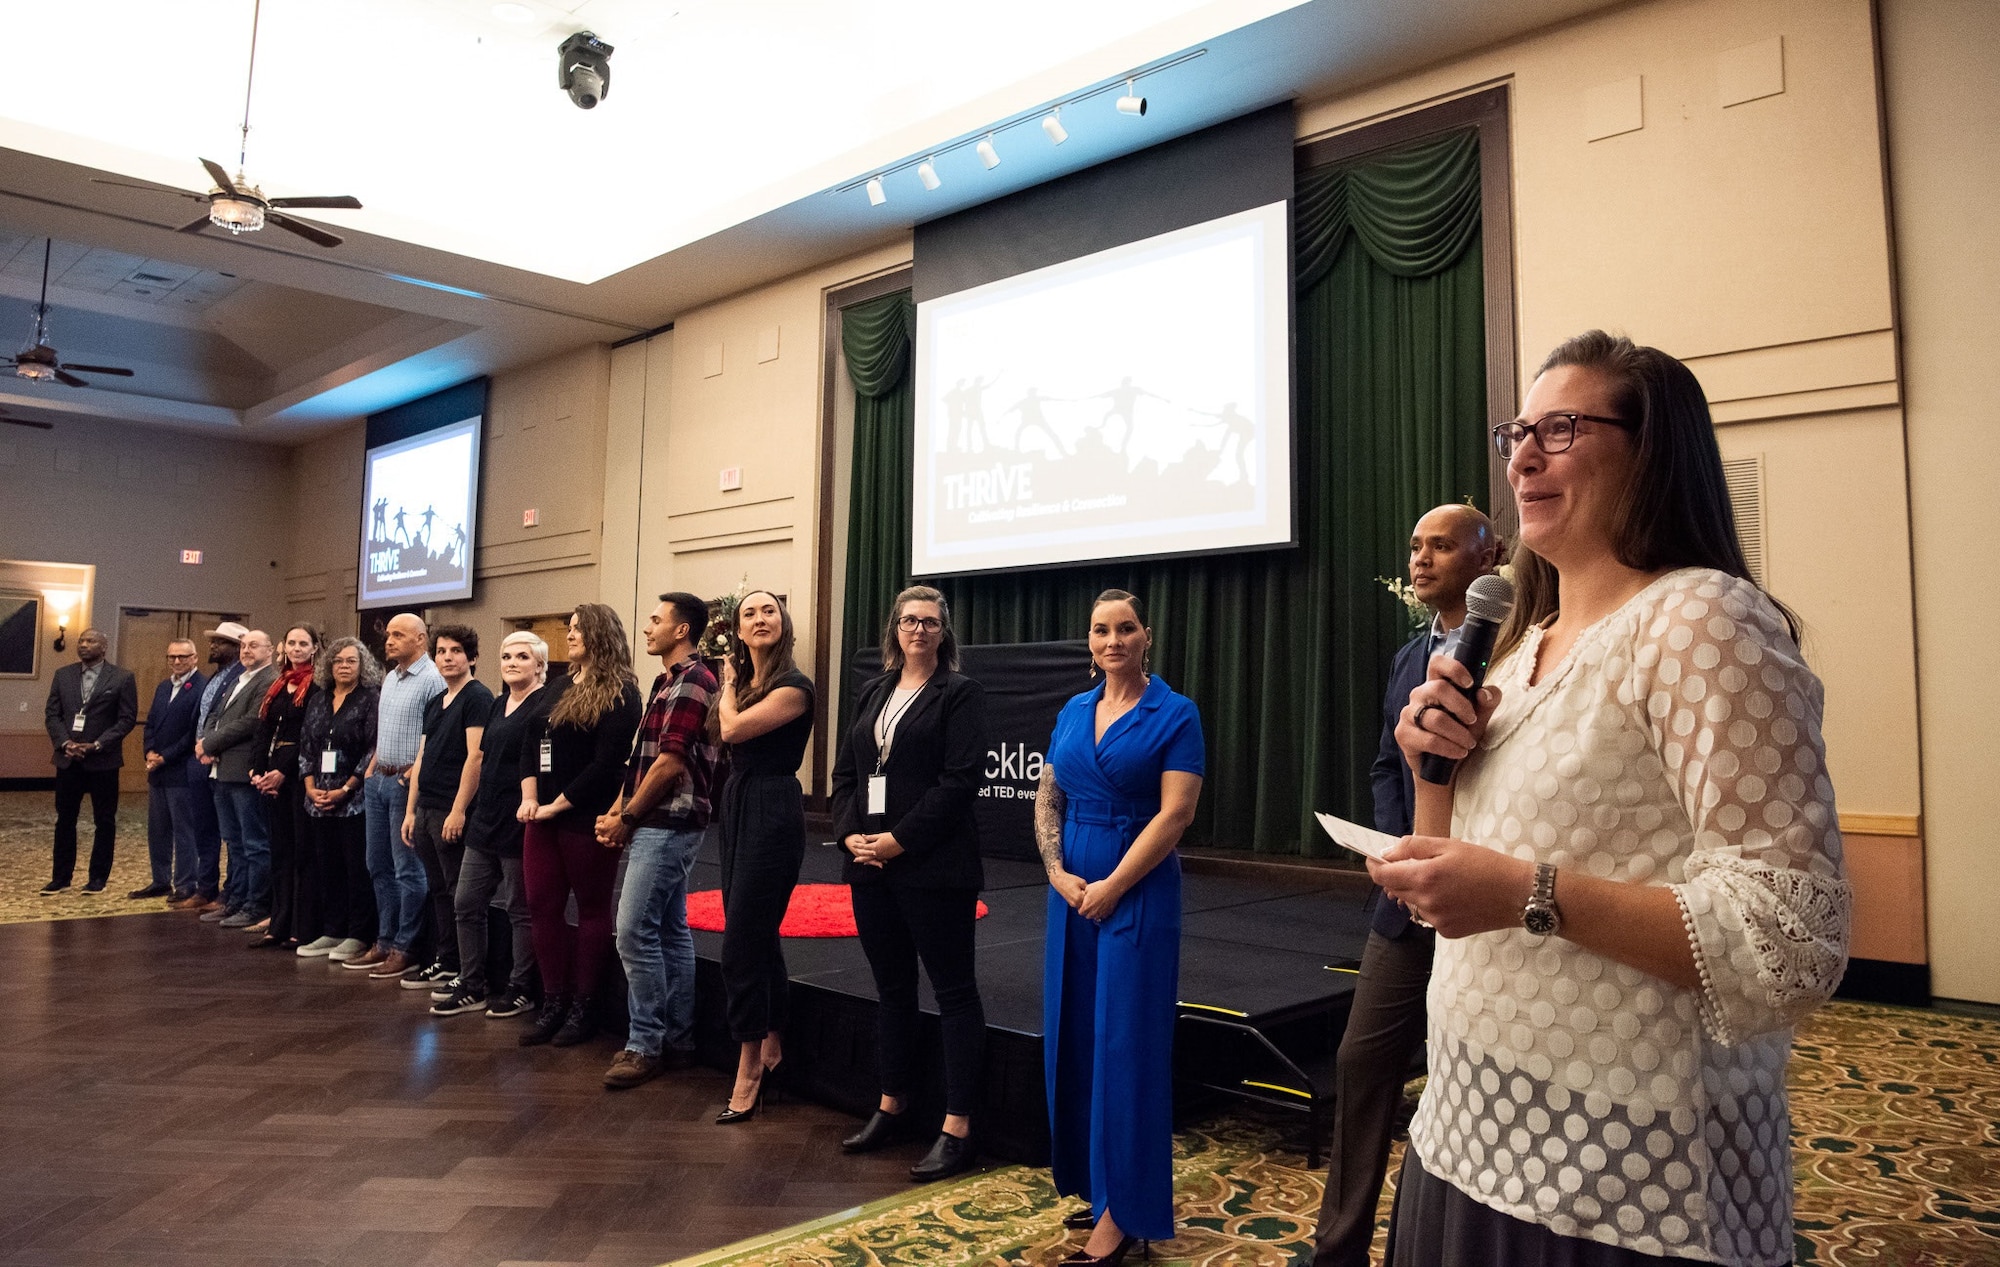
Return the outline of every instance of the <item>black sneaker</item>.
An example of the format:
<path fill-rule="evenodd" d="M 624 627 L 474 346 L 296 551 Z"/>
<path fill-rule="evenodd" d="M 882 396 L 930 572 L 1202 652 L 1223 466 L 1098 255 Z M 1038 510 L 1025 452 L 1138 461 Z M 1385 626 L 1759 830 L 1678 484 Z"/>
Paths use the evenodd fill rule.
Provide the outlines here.
<path fill-rule="evenodd" d="M 39 896 L 52 896 L 69 889 L 70 885 L 66 883 L 59 883 L 52 881 L 39 890 Z"/>
<path fill-rule="evenodd" d="M 433 1015 L 448 1016 L 486 1009 L 487 1001 L 484 997 L 459 988 L 447 998 L 432 1004 L 430 1011 Z"/>
<path fill-rule="evenodd" d="M 431 997 L 433 1001 L 442 1001 L 449 998 L 460 990 L 463 983 L 459 977 L 453 976 L 449 980 L 434 984 L 431 990 Z"/>
<path fill-rule="evenodd" d="M 84 885 L 81 891 L 87 894 L 100 894 L 104 892 L 106 887 L 105 882 L 91 882 Z"/>
<path fill-rule="evenodd" d="M 438 963 L 433 963 L 411 968 L 403 973 L 399 983 L 401 988 L 411 990 L 433 990 L 455 975 Z"/>
<path fill-rule="evenodd" d="M 533 1010 L 535 1005 L 531 997 L 520 991 L 510 989 L 492 998 L 485 1013 L 490 1018 L 496 1019 L 515 1017 Z"/>

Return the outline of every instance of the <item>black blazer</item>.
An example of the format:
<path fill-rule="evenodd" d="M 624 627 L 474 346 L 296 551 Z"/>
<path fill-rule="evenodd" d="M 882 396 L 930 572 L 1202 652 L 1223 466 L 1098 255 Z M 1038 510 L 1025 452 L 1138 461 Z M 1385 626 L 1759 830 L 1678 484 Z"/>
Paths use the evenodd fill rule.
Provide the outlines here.
<path fill-rule="evenodd" d="M 1430 655 L 1430 629 L 1428 625 L 1396 652 L 1382 707 L 1383 725 L 1376 758 L 1370 768 L 1376 830 L 1399 837 L 1411 833 L 1414 809 L 1414 774 L 1394 735 L 1397 721 L 1412 692 L 1426 680 Z M 1392 940 L 1411 928 L 1408 910 L 1399 903 L 1385 898 L 1378 890 L 1370 896 L 1376 904 L 1371 925 L 1373 931 Z"/>
<path fill-rule="evenodd" d="M 886 769 L 886 812 L 873 829 L 890 831 L 906 852 L 878 869 L 848 859 L 842 876 L 849 884 L 887 882 L 919 888 L 978 890 L 984 886 L 974 808 L 988 753 L 985 693 L 980 683 L 955 672 L 940 669 L 899 718 Z M 837 842 L 872 829 L 866 809 L 867 779 L 875 773 L 878 751 L 874 736 L 875 721 L 894 690 L 899 673 L 891 671 L 867 683 L 861 691 L 851 725 L 842 739 L 832 773 L 832 810 Z"/>
<path fill-rule="evenodd" d="M 148 782 L 150 786 L 185 787 L 187 762 L 193 751 L 200 701 L 208 679 L 197 670 L 177 692 L 170 676 L 160 682 L 144 722 L 144 745 L 147 752 L 160 754 L 164 763 L 149 773 Z"/>
<path fill-rule="evenodd" d="M 136 679 L 131 672 L 107 661 L 102 663 L 96 688 L 86 706 L 82 700 L 83 666 L 77 662 L 59 668 L 54 674 L 45 709 L 46 729 L 54 745 L 53 762 L 58 770 L 75 766 L 88 771 L 114 770 L 123 766 L 122 741 L 138 721 Z M 74 762 L 63 753 L 63 744 L 72 741 L 98 743 L 99 749 Z M 86 722 L 81 732 L 72 731 L 73 721 L 81 706 Z"/>

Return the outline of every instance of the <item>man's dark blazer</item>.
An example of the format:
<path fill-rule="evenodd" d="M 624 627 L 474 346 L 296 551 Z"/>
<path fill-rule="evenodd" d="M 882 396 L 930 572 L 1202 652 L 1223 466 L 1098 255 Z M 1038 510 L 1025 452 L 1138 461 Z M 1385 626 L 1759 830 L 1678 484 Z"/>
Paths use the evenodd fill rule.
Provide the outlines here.
<path fill-rule="evenodd" d="M 96 688 L 86 706 L 82 698 L 83 666 L 79 663 L 67 664 L 55 672 L 48 697 L 45 713 L 47 731 L 54 745 L 53 761 L 58 770 L 74 767 L 89 771 L 115 770 L 123 766 L 122 741 L 137 722 L 136 678 L 130 671 L 103 660 Z M 63 745 L 70 741 L 97 742 L 102 748 L 75 761 L 64 754 Z M 81 707 L 86 721 L 82 732 L 72 731 L 72 722 Z"/>
<path fill-rule="evenodd" d="M 1397 721 L 1412 692 L 1426 680 L 1432 635 L 1428 625 L 1396 652 L 1382 706 L 1383 724 L 1377 755 L 1371 767 L 1375 828 L 1398 838 L 1411 832 L 1414 812 L 1414 775 L 1394 736 Z M 1392 939 L 1401 935 L 1410 925 L 1406 907 L 1383 896 L 1378 890 L 1373 897 L 1376 904 L 1371 927 L 1375 932 Z"/>
<path fill-rule="evenodd" d="M 984 687 L 961 674 L 940 669 L 898 718 L 886 768 L 886 811 L 875 826 L 866 814 L 867 779 L 875 773 L 878 754 L 873 728 L 900 675 L 896 670 L 884 674 L 862 687 L 851 724 L 838 749 L 831 780 L 833 823 L 838 842 L 853 834 L 887 830 L 905 851 L 879 869 L 848 860 L 843 877 L 849 884 L 887 882 L 918 888 L 977 890 L 984 886 L 974 805 L 989 751 Z"/>
<path fill-rule="evenodd" d="M 247 783 L 256 749 L 255 742 L 263 699 L 279 673 L 274 663 L 253 670 L 245 669 L 238 682 L 224 687 L 211 710 L 205 728 L 200 737 L 204 752 L 215 759 L 216 781 L 223 783 Z"/>
<path fill-rule="evenodd" d="M 170 676 L 159 683 L 144 722 L 144 751 L 162 756 L 162 764 L 148 773 L 148 785 L 160 787 L 183 787 L 186 783 L 187 759 L 193 754 L 200 701 L 207 679 L 197 669 L 177 691 Z"/>

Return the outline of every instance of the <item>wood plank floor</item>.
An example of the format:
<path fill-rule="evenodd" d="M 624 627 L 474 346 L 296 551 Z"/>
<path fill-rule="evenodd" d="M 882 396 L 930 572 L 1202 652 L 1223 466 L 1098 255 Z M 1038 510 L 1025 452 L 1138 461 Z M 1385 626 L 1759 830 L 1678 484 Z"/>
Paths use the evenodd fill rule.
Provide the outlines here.
<path fill-rule="evenodd" d="M 605 1092 L 599 1080 L 616 1047 L 609 1039 L 567 1050 L 518 1048 L 520 1021 L 428 1016 L 429 995 L 277 952 L 242 950 L 243 936 L 168 914 L 0 927 L 0 1264 L 243 1264 L 247 1265 L 656 1264 L 902 1191 L 921 1144 L 854 1159 L 837 1150 L 854 1119 L 788 1099 L 746 1126 L 714 1127 L 728 1081 L 710 1069 L 670 1075 L 630 1092 Z"/>

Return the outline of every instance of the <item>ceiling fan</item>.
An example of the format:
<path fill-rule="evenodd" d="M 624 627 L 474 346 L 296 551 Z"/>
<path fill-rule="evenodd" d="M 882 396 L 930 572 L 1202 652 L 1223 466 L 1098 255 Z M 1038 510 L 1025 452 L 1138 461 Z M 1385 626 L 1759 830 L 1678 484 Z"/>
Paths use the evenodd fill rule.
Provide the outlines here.
<path fill-rule="evenodd" d="M 0 367 L 11 367 L 15 376 L 37 382 L 53 380 L 71 387 L 84 387 L 89 385 L 84 379 L 76 377 L 76 373 L 84 373 L 132 377 L 131 369 L 59 362 L 56 350 L 48 344 L 46 337 L 47 294 L 52 240 L 45 240 L 44 270 L 40 301 L 35 307 L 35 327 L 32 343 L 12 357 L 0 361 Z"/>
<path fill-rule="evenodd" d="M 43 430 L 53 430 L 54 424 L 47 421 L 14 417 L 8 414 L 4 410 L 0 410 L 0 424 L 13 425 Z"/>
<path fill-rule="evenodd" d="M 286 210 L 309 209 L 361 209 L 362 204 L 352 195 L 269 198 L 246 178 L 247 141 L 261 0 L 254 7 L 249 69 L 246 78 L 246 98 L 237 171 L 233 179 L 222 165 L 205 157 L 199 160 L 214 183 L 207 195 L 118 181 L 94 179 L 93 183 L 168 193 L 208 204 L 206 215 L 178 228 L 177 232 L 196 233 L 212 224 L 235 235 L 257 231 L 270 223 L 323 247 L 337 247 L 344 239 L 332 233 L 282 213 Z"/>

